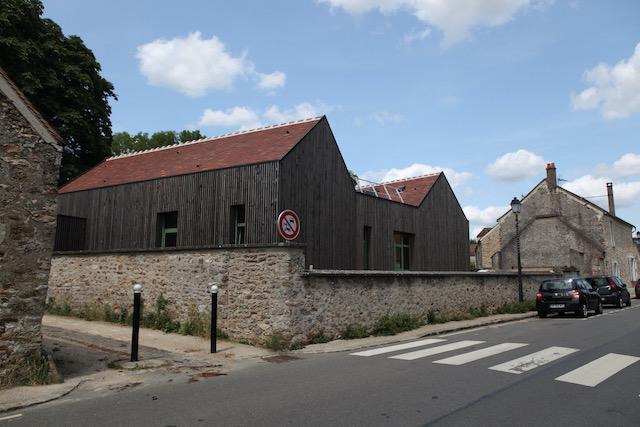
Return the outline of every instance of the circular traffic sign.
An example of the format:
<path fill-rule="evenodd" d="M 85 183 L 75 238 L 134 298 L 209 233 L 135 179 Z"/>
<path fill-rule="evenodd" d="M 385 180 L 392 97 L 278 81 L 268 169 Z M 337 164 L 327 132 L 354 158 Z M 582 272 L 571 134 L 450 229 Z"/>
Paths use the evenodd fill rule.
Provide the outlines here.
<path fill-rule="evenodd" d="M 298 235 L 300 231 L 300 223 L 299 219 L 297 215 L 294 211 L 287 209 L 280 213 L 277 220 L 278 230 L 280 234 L 283 238 L 287 240 L 291 240 L 295 239 Z"/>

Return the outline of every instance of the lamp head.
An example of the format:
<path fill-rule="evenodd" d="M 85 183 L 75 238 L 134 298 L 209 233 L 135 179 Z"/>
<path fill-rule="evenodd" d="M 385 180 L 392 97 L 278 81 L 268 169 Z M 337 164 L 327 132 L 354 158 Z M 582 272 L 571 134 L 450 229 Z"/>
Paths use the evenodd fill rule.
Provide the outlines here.
<path fill-rule="evenodd" d="M 521 211 L 521 204 L 520 200 L 516 197 L 515 196 L 511 202 L 511 209 L 514 214 L 519 214 Z"/>

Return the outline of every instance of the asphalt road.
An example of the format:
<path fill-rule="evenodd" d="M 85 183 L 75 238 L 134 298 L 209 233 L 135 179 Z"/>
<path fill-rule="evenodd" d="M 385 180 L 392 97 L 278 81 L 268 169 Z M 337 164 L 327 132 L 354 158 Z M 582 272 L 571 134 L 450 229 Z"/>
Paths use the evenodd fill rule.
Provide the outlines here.
<path fill-rule="evenodd" d="M 601 316 L 591 316 L 585 320 L 571 317 L 535 319 L 436 337 L 444 341 L 406 344 L 408 348 L 391 351 L 387 345 L 382 350 L 356 355 L 345 353 L 302 355 L 300 359 L 277 363 L 263 363 L 251 368 L 189 384 L 170 384 L 134 390 L 96 399 L 70 399 L 19 411 L 23 416 L 10 420 L 11 426 L 102 426 L 177 426 L 196 425 L 325 426 L 329 425 L 362 426 L 388 425 L 409 426 L 523 426 L 534 425 L 557 426 L 587 425 L 594 426 L 640 426 L 640 303 L 636 300 L 631 308 L 619 310 L 610 308 Z"/>

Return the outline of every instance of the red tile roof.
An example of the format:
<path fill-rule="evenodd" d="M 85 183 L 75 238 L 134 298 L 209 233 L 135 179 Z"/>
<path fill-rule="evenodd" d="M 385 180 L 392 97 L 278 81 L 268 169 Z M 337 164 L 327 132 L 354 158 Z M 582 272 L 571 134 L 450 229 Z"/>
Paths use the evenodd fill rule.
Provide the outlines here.
<path fill-rule="evenodd" d="M 478 233 L 477 238 L 479 239 L 486 235 L 488 232 L 492 230 L 492 227 L 485 227 Z"/>
<path fill-rule="evenodd" d="M 377 197 L 415 206 L 419 206 L 427 195 L 436 181 L 442 173 L 440 173 L 415 177 L 385 182 L 376 185 L 364 186 L 360 187 L 359 192 L 366 194 L 375 195 L 373 189 L 374 187 Z"/>
<path fill-rule="evenodd" d="M 59 189 L 59 194 L 135 182 L 250 164 L 281 160 L 322 118 L 314 118 L 294 122 L 193 141 L 155 149 L 112 157 L 104 161 Z"/>

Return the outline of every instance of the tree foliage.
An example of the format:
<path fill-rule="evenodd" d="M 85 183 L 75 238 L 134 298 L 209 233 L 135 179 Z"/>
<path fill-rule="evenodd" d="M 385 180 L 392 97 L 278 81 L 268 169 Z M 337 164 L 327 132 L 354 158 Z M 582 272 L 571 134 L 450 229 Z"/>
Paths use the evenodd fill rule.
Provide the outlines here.
<path fill-rule="evenodd" d="M 91 51 L 78 36 L 65 36 L 60 27 L 53 21 L 42 17 L 43 7 L 41 0 L 1 0 L 0 5 L 0 64 L 28 98 L 62 137 L 66 143 L 61 172 L 60 182 L 64 182 L 95 165 L 111 153 L 111 128 L 109 98 L 116 99 L 113 85 L 100 75 L 101 67 Z"/>
<path fill-rule="evenodd" d="M 127 132 L 118 132 L 113 135 L 112 151 L 114 155 L 122 154 L 149 149 L 171 145 L 178 143 L 200 139 L 206 137 L 198 130 L 184 130 L 180 132 L 170 131 L 160 131 L 156 132 L 151 135 L 145 132 L 140 132 L 136 134 L 132 135 Z"/>

